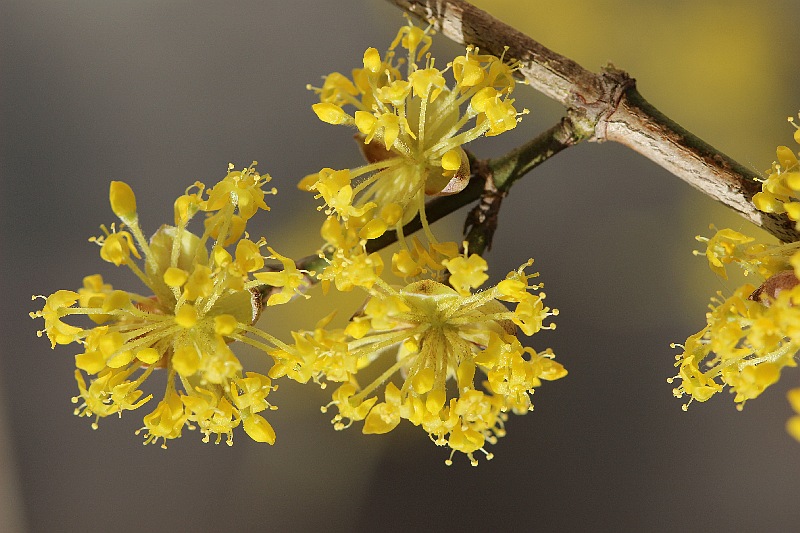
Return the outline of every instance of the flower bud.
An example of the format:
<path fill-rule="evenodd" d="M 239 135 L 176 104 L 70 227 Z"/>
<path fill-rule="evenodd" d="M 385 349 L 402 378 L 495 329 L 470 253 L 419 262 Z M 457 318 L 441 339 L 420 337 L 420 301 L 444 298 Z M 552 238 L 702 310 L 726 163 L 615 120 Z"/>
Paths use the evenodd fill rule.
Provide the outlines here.
<path fill-rule="evenodd" d="M 767 307 L 769 307 L 782 291 L 794 288 L 800 281 L 796 276 L 794 270 L 785 270 L 775 274 L 769 278 L 748 297 L 749 300 L 758 302 Z"/>
<path fill-rule="evenodd" d="M 341 107 L 331 103 L 323 102 L 325 103 L 318 103 L 311 106 L 313 110 L 321 121 L 334 125 L 346 122 L 348 116 Z"/>
<path fill-rule="evenodd" d="M 121 181 L 112 181 L 110 185 L 110 190 L 109 194 L 111 207 L 116 216 L 122 220 L 131 219 L 136 217 L 136 201 L 134 193 L 129 185 Z"/>
<path fill-rule="evenodd" d="M 382 62 L 381 59 L 380 54 L 377 49 L 371 47 L 366 50 L 364 55 L 363 60 L 364 67 L 372 73 L 376 73 L 380 70 Z"/>

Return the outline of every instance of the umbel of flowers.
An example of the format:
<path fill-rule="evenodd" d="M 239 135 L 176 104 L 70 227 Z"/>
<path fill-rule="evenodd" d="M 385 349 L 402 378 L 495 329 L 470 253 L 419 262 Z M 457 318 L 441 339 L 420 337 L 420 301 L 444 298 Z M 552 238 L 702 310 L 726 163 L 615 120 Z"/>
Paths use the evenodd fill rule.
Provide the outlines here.
<path fill-rule="evenodd" d="M 360 237 L 375 238 L 391 227 L 401 225 L 419 212 L 427 233 L 424 207 L 425 195 L 453 194 L 462 190 L 467 184 L 470 174 L 468 158 L 461 146 L 479 137 L 497 135 L 516 127 L 519 116 L 509 95 L 514 90 L 513 67 L 494 56 L 480 54 L 472 47 L 441 70 L 428 52 L 431 42 L 430 29 L 424 30 L 409 24 L 400 30 L 384 55 L 374 48 L 367 49 L 363 57 L 363 68 L 354 69 L 350 78 L 337 72 L 327 75 L 321 88 L 313 88 L 321 100 L 312 108 L 323 122 L 354 127 L 368 163 L 360 168 L 336 170 L 327 168 L 306 178 L 300 186 L 315 191 L 325 202 L 327 212 L 343 219 L 365 217 Z M 454 81 L 449 84 L 444 75 L 449 72 Z"/>
<path fill-rule="evenodd" d="M 322 321 L 314 331 L 294 333 L 296 342 L 289 353 L 279 352 L 275 356 L 291 364 L 274 366 L 270 375 L 276 378 L 288 373 L 300 381 L 325 379 L 341 383 L 328 406 L 338 410 L 333 418 L 334 429 L 345 429 L 356 421 L 364 420 L 363 433 L 380 434 L 393 430 L 403 419 L 422 428 L 437 445 L 451 447 L 450 460 L 456 450 L 467 455 L 473 465 L 478 463 L 473 454 L 479 450 L 492 458 L 483 446 L 504 435 L 508 411 L 521 414 L 533 409 L 529 395 L 545 380 L 554 380 L 567 375 L 563 367 L 553 360 L 552 350 L 538 352 L 521 344 L 516 335 L 519 329 L 527 336 L 556 326 L 543 323 L 558 312 L 544 305 L 545 294 L 537 291 L 542 285 L 529 283 L 536 275 L 523 272 L 533 261 L 508 274 L 503 281 L 482 291 L 472 292 L 486 280 L 487 263 L 478 255 L 459 255 L 456 243 L 442 243 L 437 246 L 439 253 L 416 255 L 395 254 L 393 263 L 414 261 L 423 275 L 422 261 L 434 271 L 396 288 L 376 275 L 368 276 L 372 281 L 363 285 L 369 294 L 362 311 L 352 318 L 344 329 L 327 329 L 328 319 Z M 361 387 L 359 376 L 372 368 L 374 377 Z M 503 302 L 514 304 L 512 311 Z"/>
<path fill-rule="evenodd" d="M 266 397 L 275 389 L 269 377 L 244 370 L 229 344 L 238 340 L 268 351 L 280 342 L 252 325 L 260 314 L 262 294 L 254 287 L 269 284 L 282 289 L 271 296 L 267 304 L 285 303 L 303 278 L 291 261 L 268 250 L 286 266 L 283 272 L 264 272 L 263 239 L 254 243 L 244 231 L 248 220 L 259 210 L 266 210 L 264 186 L 271 178 L 256 172 L 253 166 L 237 172 L 231 166 L 225 178 L 208 190 L 198 181 L 174 202 L 174 225 L 163 225 L 147 240 L 139 224 L 135 196 L 128 184 L 113 181 L 110 188 L 111 208 L 123 224 L 103 229 L 104 235 L 90 240 L 99 245 L 101 258 L 118 266 L 125 265 L 147 289 L 144 293 L 115 289 L 98 275 L 87 276 L 78 291 L 60 290 L 47 297 L 43 308 L 30 316 L 44 318 L 46 333 L 52 345 L 78 343 L 83 351 L 75 356 L 78 396 L 76 414 L 94 418 L 94 429 L 99 418 L 149 405 L 153 395 L 145 395 L 140 387 L 158 368 L 168 374 L 162 399 L 144 418 L 144 443 L 154 443 L 180 437 L 184 427 L 200 430 L 206 442 L 213 433 L 218 444 L 223 436 L 232 444 L 233 429 L 240 424 L 254 441 L 274 443 L 276 434 L 261 413 L 272 408 Z M 205 214 L 203 233 L 198 235 L 189 231 L 186 226 L 199 213 Z M 94 326 L 82 327 L 65 320 L 75 315 L 86 315 Z"/>
<path fill-rule="evenodd" d="M 677 356 L 678 375 L 668 381 L 679 380 L 674 390 L 676 397 L 689 396 L 689 402 L 683 405 L 685 410 L 692 401 L 704 402 L 727 386 L 734 395 L 737 408 L 741 409 L 746 401 L 757 397 L 768 387 L 777 382 L 784 367 L 797 367 L 796 358 L 800 345 L 800 243 L 778 244 L 757 243 L 754 238 L 730 229 L 721 229 L 711 238 L 697 237 L 707 245 L 705 254 L 712 270 L 721 277 L 727 279 L 726 267 L 735 264 L 756 280 L 738 287 L 728 298 L 721 293 L 711 300 L 705 326 L 679 346 L 683 352 Z M 757 208 L 765 212 L 786 213 L 793 220 L 800 220 L 800 165 L 792 149 L 782 146 L 777 148 L 777 158 L 754 201 Z M 787 424 L 788 431 L 800 441 L 800 417 L 794 416 Z M 800 414 L 800 389 L 796 389 L 788 395 L 793 408 Z M 795 140 L 800 144 L 800 132 L 795 132 Z"/>

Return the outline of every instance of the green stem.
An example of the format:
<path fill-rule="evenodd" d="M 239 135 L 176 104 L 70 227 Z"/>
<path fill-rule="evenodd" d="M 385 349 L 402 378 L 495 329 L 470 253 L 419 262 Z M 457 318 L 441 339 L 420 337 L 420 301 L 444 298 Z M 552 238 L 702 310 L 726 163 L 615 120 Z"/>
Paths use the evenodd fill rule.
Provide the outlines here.
<path fill-rule="evenodd" d="M 533 169 L 561 151 L 590 137 L 590 128 L 586 127 L 585 120 L 566 116 L 560 122 L 527 143 L 497 159 L 488 161 L 485 169 L 480 172 L 485 177 L 483 192 L 480 203 L 471 210 L 464 224 L 465 238 L 469 253 L 482 255 L 491 245 L 492 239 L 497 227 L 500 208 L 502 201 L 514 183 Z"/>

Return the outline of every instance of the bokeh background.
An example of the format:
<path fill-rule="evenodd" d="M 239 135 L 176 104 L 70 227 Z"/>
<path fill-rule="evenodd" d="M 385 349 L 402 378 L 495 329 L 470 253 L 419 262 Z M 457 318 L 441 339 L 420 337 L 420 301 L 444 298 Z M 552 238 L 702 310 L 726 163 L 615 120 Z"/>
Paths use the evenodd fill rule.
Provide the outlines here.
<path fill-rule="evenodd" d="M 143 411 L 103 420 L 97 432 L 72 414 L 74 347 L 50 348 L 26 313 L 39 307 L 29 296 L 80 286 L 82 276 L 100 271 L 109 281 L 129 284 L 129 275 L 101 261 L 87 238 L 114 219 L 107 202 L 108 181 L 122 178 L 136 190 L 144 226 L 152 231 L 171 218 L 171 201 L 196 179 L 209 183 L 223 176 L 228 162 L 243 166 L 256 159 L 281 191 L 251 229 L 285 254 L 306 255 L 317 245 L 319 216 L 309 198 L 294 187 L 299 178 L 324 166 L 337 168 L 359 164 L 359 154 L 347 130 L 320 123 L 310 109 L 315 97 L 303 88 L 329 72 L 357 67 L 366 46 L 385 49 L 403 20 L 399 11 L 383 0 L 178 2 L 0 0 L 0 277 L 4 300 L 0 310 L 0 531 L 360 531 L 455 530 L 791 531 L 800 523 L 800 445 L 785 434 L 786 390 L 798 384 L 798 372 L 787 371 L 782 380 L 739 413 L 727 393 L 683 412 L 668 383 L 676 353 L 669 345 L 700 329 L 709 296 L 737 285 L 717 279 L 693 252 L 711 222 L 749 232 L 752 228 L 649 161 L 619 145 L 585 143 L 560 154 L 515 186 L 503 209 L 490 263 L 494 280 L 533 255 L 551 304 L 561 310 L 556 331 L 537 334 L 531 341 L 539 350 L 550 345 L 571 374 L 536 391 L 536 412 L 509 420 L 508 435 L 492 448 L 496 458 L 473 469 L 462 456 L 446 468 L 447 450 L 434 446 L 418 428 L 399 429 L 386 436 L 362 436 L 358 428 L 336 433 L 319 409 L 327 393 L 286 383 L 271 397 L 280 407 L 270 418 L 279 435 L 274 447 L 252 443 L 239 429 L 234 447 L 201 444 L 199 434 L 188 432 L 165 451 L 135 437 Z M 792 0 L 546 1 L 482 0 L 477 4 L 594 71 L 609 61 L 635 76 L 645 97 L 684 126 L 756 171 L 768 168 L 777 145 L 792 143 L 786 116 L 797 112 L 800 45 L 788 21 L 799 19 L 800 6 Z M 514 132 L 469 146 L 480 157 L 498 155 L 555 123 L 563 109 L 521 86 L 517 103 L 533 110 Z M 315 298 L 263 316 L 261 324 L 287 339 L 288 327 L 305 327 L 327 312 Z M 440 65 L 462 50 L 440 35 L 433 49 Z M 463 214 L 436 225 L 438 235 L 457 238 Z M 244 352 L 245 364 L 258 370 L 264 361 Z M 346 316 L 357 302 L 336 303 Z"/>

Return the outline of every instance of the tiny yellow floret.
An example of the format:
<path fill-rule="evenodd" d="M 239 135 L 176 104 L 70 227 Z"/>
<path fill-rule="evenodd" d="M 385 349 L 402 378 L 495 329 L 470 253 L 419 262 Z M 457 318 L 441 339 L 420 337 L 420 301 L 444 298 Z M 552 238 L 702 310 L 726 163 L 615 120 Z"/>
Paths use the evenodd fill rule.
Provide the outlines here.
<path fill-rule="evenodd" d="M 157 443 L 166 448 L 166 441 L 180 437 L 184 427 L 199 430 L 205 440 L 233 442 L 233 429 L 243 424 L 248 435 L 258 442 L 274 443 L 275 433 L 259 412 L 274 408 L 265 398 L 275 388 L 268 377 L 248 373 L 244 377 L 242 365 L 229 346 L 235 341 L 244 341 L 269 354 L 284 343 L 254 326 L 262 306 L 261 283 L 254 277 L 265 265 L 259 249 L 266 240 L 251 241 L 245 231 L 246 223 L 257 211 L 268 209 L 263 197 L 274 192 L 261 189 L 272 178 L 258 173 L 253 166 L 237 171 L 230 165 L 224 178 L 210 189 L 196 181 L 174 204 L 175 226 L 163 225 L 148 239 L 139 224 L 134 193 L 124 182 L 113 182 L 109 191 L 112 208 L 123 223 L 119 228 L 102 226 L 103 235 L 89 240 L 99 245 L 101 258 L 116 265 L 126 267 L 150 290 L 148 295 L 113 288 L 98 275 L 86 276 L 79 291 L 58 291 L 47 297 L 41 310 L 31 313 L 32 318 L 44 318 L 44 330 L 53 345 L 78 343 L 82 352 L 75 355 L 77 394 L 75 415 L 92 418 L 92 427 L 97 428 L 99 418 L 140 408 L 153 398 L 152 394 L 145 395 L 139 388 L 150 375 L 163 369 L 167 375 L 163 398 L 143 420 L 144 444 Z M 63 321 L 83 314 L 91 320 L 91 327 L 82 328 Z M 199 236 L 186 227 L 198 213 L 204 214 Z M 279 256 L 286 265 L 295 266 L 291 259 Z M 296 290 L 293 276 L 285 284 Z M 288 364 L 276 359 L 278 365 Z"/>
<path fill-rule="evenodd" d="M 371 297 L 343 330 L 325 329 L 322 324 L 313 332 L 295 332 L 296 344 L 284 349 L 283 358 L 296 361 L 295 367 L 285 367 L 280 370 L 299 379 L 331 380 L 345 383 L 334 392 L 331 404 L 339 410 L 332 420 L 335 429 L 343 429 L 360 420 L 364 420 L 363 434 L 382 434 L 394 430 L 402 420 L 423 428 L 435 443 L 465 453 L 474 465 L 476 460 L 473 454 L 484 449 L 506 433 L 504 427 L 508 412 L 522 414 L 532 409 L 530 396 L 543 380 L 556 380 L 566 375 L 566 370 L 553 360 L 552 351 L 537 352 L 522 345 L 517 337 L 517 322 L 526 336 L 555 325 L 542 323 L 558 312 L 543 305 L 544 294 L 531 294 L 541 286 L 530 282 L 536 275 L 523 272 L 531 261 L 507 275 L 507 280 L 514 283 L 516 298 L 510 297 L 496 286 L 477 292 L 471 291 L 485 280 L 486 263 L 479 256 L 459 257 L 456 243 L 441 243 L 436 249 L 416 250 L 407 254 L 408 261 L 424 265 L 426 273 L 443 273 L 444 265 L 451 269 L 450 286 L 426 277 L 399 288 L 391 286 L 377 276 L 367 288 Z M 356 385 L 359 371 L 368 367 L 378 367 L 377 377 L 361 388 Z M 503 302 L 517 303 L 516 309 L 510 310 Z M 382 387 L 384 401 L 376 396 Z M 443 255 L 451 259 L 435 261 Z"/>

